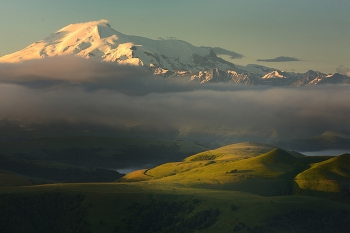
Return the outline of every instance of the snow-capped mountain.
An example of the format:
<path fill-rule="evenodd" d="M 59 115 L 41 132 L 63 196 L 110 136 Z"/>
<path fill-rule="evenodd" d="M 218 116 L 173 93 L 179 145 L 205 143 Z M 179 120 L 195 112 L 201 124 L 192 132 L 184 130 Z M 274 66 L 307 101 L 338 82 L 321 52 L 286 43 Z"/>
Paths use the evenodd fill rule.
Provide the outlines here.
<path fill-rule="evenodd" d="M 107 20 L 100 20 L 85 23 L 71 24 L 61 29 L 42 40 L 38 41 L 19 51 L 0 58 L 0 62 L 16 62 L 47 57 L 66 55 L 70 54 L 74 55 L 106 62 L 115 62 L 119 64 L 124 64 L 148 67 L 154 70 L 155 74 L 164 74 L 183 71 L 190 72 L 196 72 L 217 67 L 221 70 L 227 70 L 235 67 L 233 64 L 217 57 L 215 53 L 208 48 L 194 46 L 184 41 L 178 40 L 154 40 L 138 36 L 131 36 L 123 34 L 111 28 Z"/>
<path fill-rule="evenodd" d="M 350 84 L 350 77 L 339 74 L 333 74 L 329 75 L 314 71 L 309 71 L 305 73 L 300 73 L 286 72 L 263 66 L 252 64 L 245 66 L 235 65 L 217 56 L 213 50 L 209 47 L 196 47 L 187 42 L 173 39 L 167 40 L 155 40 L 137 36 L 125 35 L 113 29 L 107 20 L 100 20 L 91 22 L 72 24 L 67 26 L 50 35 L 45 39 L 38 41 L 19 51 L 0 58 L 0 62 L 11 63 L 34 59 L 38 59 L 49 57 L 67 55 L 73 55 L 104 62 L 113 62 L 124 65 L 142 66 L 153 71 L 154 74 L 166 77 L 171 76 L 189 76 L 191 81 L 197 81 L 201 83 L 228 82 L 247 85 L 300 86 L 322 84 Z"/>

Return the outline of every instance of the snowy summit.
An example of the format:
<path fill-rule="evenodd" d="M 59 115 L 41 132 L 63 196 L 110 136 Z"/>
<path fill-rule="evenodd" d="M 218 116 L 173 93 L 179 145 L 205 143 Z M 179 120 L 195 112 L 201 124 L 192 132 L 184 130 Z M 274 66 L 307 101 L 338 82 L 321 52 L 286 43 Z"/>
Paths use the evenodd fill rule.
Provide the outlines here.
<path fill-rule="evenodd" d="M 6 62 L 10 63 L 34 59 L 56 56 L 66 55 L 70 54 L 86 58 L 91 58 L 99 61 L 112 62 L 123 64 L 150 67 L 154 69 L 162 68 L 156 72 L 178 71 L 181 70 L 197 72 L 201 70 L 219 67 L 225 70 L 229 69 L 233 65 L 219 58 L 209 48 L 197 47 L 190 44 L 184 41 L 176 40 L 154 40 L 138 36 L 131 36 L 120 33 L 112 28 L 107 20 L 100 20 L 83 23 L 71 24 L 61 29 L 42 40 L 38 41 L 19 51 L 0 58 L 0 62 Z"/>

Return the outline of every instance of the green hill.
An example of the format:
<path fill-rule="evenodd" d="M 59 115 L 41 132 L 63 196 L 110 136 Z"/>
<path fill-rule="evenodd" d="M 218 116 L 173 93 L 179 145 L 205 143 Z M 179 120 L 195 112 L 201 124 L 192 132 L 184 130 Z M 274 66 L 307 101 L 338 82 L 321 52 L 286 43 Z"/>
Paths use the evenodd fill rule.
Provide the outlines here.
<path fill-rule="evenodd" d="M 334 192 L 348 194 L 350 186 L 350 154 L 343 154 L 327 160 L 325 161 L 313 164 L 310 168 L 302 172 L 296 176 L 296 182 L 298 183 L 299 187 L 305 190 L 309 190 L 325 192 Z"/>
<path fill-rule="evenodd" d="M 193 187 L 203 187 L 221 189 L 229 189 L 233 190 L 246 191 L 263 195 L 270 195 L 287 194 L 292 192 L 292 181 L 295 175 L 303 169 L 304 165 L 286 151 L 279 149 L 275 149 L 267 153 L 246 159 L 235 160 L 237 159 L 228 160 L 200 161 L 187 162 L 188 158 L 184 162 L 170 163 L 164 164 L 148 170 L 136 171 L 125 176 L 119 181 L 123 182 L 144 181 L 175 183 Z"/>
<path fill-rule="evenodd" d="M 188 162 L 193 161 L 216 160 L 236 160 L 253 157 L 267 152 L 276 148 L 275 146 L 260 143 L 244 142 L 242 143 L 233 144 L 221 147 L 217 149 L 205 151 L 191 156 L 186 158 L 184 161 Z"/>

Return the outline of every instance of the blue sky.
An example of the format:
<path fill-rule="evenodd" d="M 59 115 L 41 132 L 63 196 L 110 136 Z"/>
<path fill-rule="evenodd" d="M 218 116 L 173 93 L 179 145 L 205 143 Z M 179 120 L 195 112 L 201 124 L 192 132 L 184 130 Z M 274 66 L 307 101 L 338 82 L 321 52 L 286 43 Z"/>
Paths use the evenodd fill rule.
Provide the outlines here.
<path fill-rule="evenodd" d="M 338 66 L 350 67 L 350 29 L 350 1 L 346 0 L 296 0 L 292 1 L 272 0 L 186 0 L 169 1 L 165 0 L 124 0 L 112 1 L 108 0 L 92 1 L 77 0 L 73 1 L 63 0 L 59 1 L 47 0 L 0 0 L 0 26 L 1 30 L 0 43 L 0 56 L 17 51 L 34 42 L 41 39 L 67 25 L 73 23 L 105 19 L 109 20 L 112 27 L 116 30 L 126 34 L 143 36 L 155 39 L 159 37 L 175 37 L 198 46 L 217 46 L 243 54 L 245 58 L 232 60 L 233 63 L 244 65 L 254 63 L 289 71 L 304 72 L 311 69 L 333 74 Z M 259 59 L 270 59 L 281 56 L 297 58 L 302 61 L 284 62 L 269 62 L 255 61 Z"/>

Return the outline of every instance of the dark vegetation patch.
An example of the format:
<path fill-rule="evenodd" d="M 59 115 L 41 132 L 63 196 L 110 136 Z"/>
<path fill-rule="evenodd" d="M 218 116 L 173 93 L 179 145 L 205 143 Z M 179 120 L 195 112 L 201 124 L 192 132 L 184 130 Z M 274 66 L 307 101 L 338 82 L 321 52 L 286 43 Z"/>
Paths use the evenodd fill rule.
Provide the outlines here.
<path fill-rule="evenodd" d="M 191 159 L 190 161 L 201 161 L 210 160 L 214 160 L 218 157 L 217 155 L 203 154 L 202 155 L 198 155 Z"/>
<path fill-rule="evenodd" d="M 242 222 L 238 222 L 233 228 L 233 232 L 238 232 L 244 229 L 248 232 L 255 233 L 271 233 L 286 232 L 290 233 L 294 232 L 303 233 L 331 233 L 335 232 L 340 233 L 345 233 L 349 232 L 350 226 L 350 213 L 346 210 L 319 211 L 315 210 L 305 209 L 297 209 L 284 214 L 276 214 L 271 218 L 266 220 L 264 224 L 260 225 L 250 226 Z"/>
<path fill-rule="evenodd" d="M 53 161 L 69 164 L 88 167 L 123 168 L 121 167 L 138 166 L 145 164 L 151 164 L 155 163 L 159 164 L 171 161 L 180 161 L 189 155 L 180 151 L 181 146 L 175 143 L 168 145 L 161 144 L 157 145 L 127 145 L 112 152 L 109 150 L 110 155 L 104 155 L 103 153 L 106 149 L 102 147 L 89 148 L 75 147 L 71 147 L 64 149 L 54 149 L 42 148 L 40 151 L 44 160 Z M 14 158 L 29 159 L 39 159 L 38 156 L 27 153 L 17 153 L 10 156 Z"/>
<path fill-rule="evenodd" d="M 124 176 L 116 171 L 99 168 L 88 169 L 86 168 L 66 165 L 56 166 L 54 163 L 47 161 L 46 162 L 21 159 L 17 159 L 7 158 L 2 157 L 0 160 L 0 169 L 17 173 L 26 176 L 48 180 L 58 181 L 63 182 L 104 182 L 113 181 Z M 34 185 L 37 182 L 33 181 Z"/>
<path fill-rule="evenodd" d="M 128 207 L 131 212 L 131 214 L 122 220 L 125 225 L 125 230 L 122 230 L 120 226 L 117 226 L 115 232 L 121 232 L 136 233 L 140 232 L 149 233 L 172 233 L 178 232 L 187 233 L 207 228 L 214 224 L 220 214 L 220 210 L 218 208 L 214 209 L 210 208 L 194 213 L 195 208 L 198 204 L 200 200 L 194 199 L 192 201 L 166 202 L 152 199 L 149 204 L 144 204 L 134 203 Z"/>
<path fill-rule="evenodd" d="M 37 195 L 6 194 L 0 195 L 0 232 L 13 233 L 45 233 L 49 232 L 56 233 L 74 233 L 78 232 L 83 233 L 89 233 L 88 228 L 89 224 L 86 220 L 87 212 L 81 205 L 85 197 L 82 195 L 73 195 L 57 193 L 46 193 Z"/>
<path fill-rule="evenodd" d="M 114 170 L 104 168 L 109 168 L 113 169 L 127 167 L 137 167 L 146 164 L 153 164 L 158 165 L 170 161 L 179 161 L 189 155 L 180 151 L 181 146 L 175 143 L 167 145 L 160 144 L 156 145 L 126 145 L 116 150 L 109 150 L 106 154 L 106 149 L 102 147 L 87 148 L 77 147 L 71 147 L 63 149 L 44 148 L 34 150 L 29 148 L 28 152 L 14 153 L 10 155 L 0 155 L 0 169 L 12 172 L 33 178 L 33 183 L 36 184 L 35 178 L 47 180 L 47 182 L 55 181 L 64 182 L 109 182 L 114 181 L 122 177 L 123 175 Z"/>
<path fill-rule="evenodd" d="M 175 143 L 169 145 L 165 145 L 161 144 L 157 145 L 139 146 L 131 145 L 124 148 L 118 153 L 112 155 L 113 159 L 117 161 L 125 166 L 135 165 L 135 161 L 139 161 L 136 163 L 144 164 L 155 163 L 158 165 L 166 162 L 173 161 L 180 161 L 188 155 L 180 151 L 181 146 Z"/>
<path fill-rule="evenodd" d="M 329 211 L 322 211 L 303 209 L 297 209 L 283 215 L 276 215 L 271 219 L 267 222 L 267 227 L 273 227 L 277 229 L 285 229 L 293 232 L 308 233 L 312 232 L 325 233 L 333 233 L 331 232 L 344 233 L 349 232 L 350 226 L 350 214 L 347 210 Z"/>

